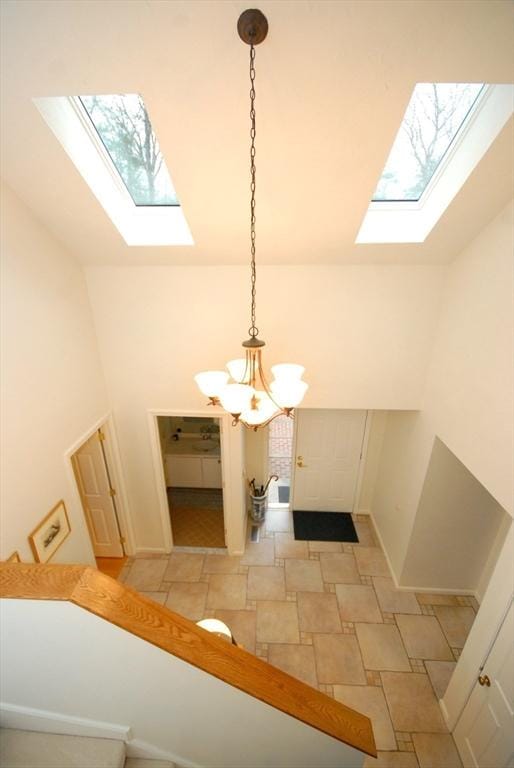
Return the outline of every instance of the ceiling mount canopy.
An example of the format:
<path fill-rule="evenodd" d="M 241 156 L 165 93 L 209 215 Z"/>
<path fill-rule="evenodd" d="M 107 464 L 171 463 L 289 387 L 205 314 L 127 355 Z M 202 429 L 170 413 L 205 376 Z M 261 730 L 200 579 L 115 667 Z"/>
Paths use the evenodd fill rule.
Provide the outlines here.
<path fill-rule="evenodd" d="M 260 10 L 256 9 L 248 9 L 241 14 L 238 21 L 237 27 L 240 38 L 246 43 L 250 45 L 257 45 L 264 41 L 267 35 L 268 29 L 268 23 L 266 18 Z"/>
<path fill-rule="evenodd" d="M 271 366 L 275 379 L 268 385 L 263 369 L 261 351 L 265 344 L 258 336 L 259 331 L 256 325 L 256 185 L 255 144 L 256 134 L 255 89 L 255 47 L 267 37 L 268 25 L 266 17 L 258 9 L 248 9 L 239 16 L 237 27 L 241 40 L 250 46 L 250 179 L 250 212 L 251 300 L 249 338 L 242 343 L 246 357 L 233 360 L 227 363 L 228 373 L 224 371 L 205 371 L 196 375 L 195 380 L 203 394 L 209 397 L 209 405 L 220 405 L 233 416 L 233 425 L 240 423 L 254 431 L 267 424 L 278 415 L 293 416 L 293 409 L 299 405 L 303 398 L 308 386 L 301 378 L 304 372 L 303 366 L 295 364 L 282 364 Z"/>

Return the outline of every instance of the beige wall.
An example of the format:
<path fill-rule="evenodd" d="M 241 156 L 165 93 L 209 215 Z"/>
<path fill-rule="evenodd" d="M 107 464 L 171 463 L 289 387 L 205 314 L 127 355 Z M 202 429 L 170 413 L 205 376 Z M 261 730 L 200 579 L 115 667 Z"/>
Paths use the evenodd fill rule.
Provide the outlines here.
<path fill-rule="evenodd" d="M 450 265 L 422 410 L 418 412 L 388 414 L 372 507 L 375 522 L 397 580 L 406 584 L 403 571 L 414 523 L 435 438 L 439 437 L 502 507 L 513 515 L 512 488 L 514 401 L 512 395 L 514 384 L 512 358 L 514 323 L 512 259 L 513 208 L 510 204 L 463 252 L 457 260 Z M 408 574 L 415 576 L 411 565 Z"/>
<path fill-rule="evenodd" d="M 440 440 L 436 437 L 415 520 L 401 577 L 403 584 L 414 587 L 429 587 L 451 590 L 455 589 L 476 590 L 480 583 L 491 550 L 506 518 L 511 518 L 486 490 Z"/>
<path fill-rule="evenodd" d="M 157 512 L 158 502 L 150 448 L 147 412 L 150 408 L 163 413 L 184 410 L 214 415 L 192 380 L 195 372 L 220 367 L 240 353 L 248 324 L 249 273 L 245 267 L 198 268 L 186 267 L 107 268 L 88 268 L 87 277 L 104 368 L 114 408 L 119 440 L 139 548 L 162 547 L 162 529 Z M 304 403 L 306 407 L 341 408 L 415 408 L 421 405 L 427 366 L 436 325 L 444 267 L 300 267 L 259 268 L 258 285 L 258 324 L 268 345 L 265 351 L 266 367 L 281 360 L 303 362 L 310 388 Z"/>
<path fill-rule="evenodd" d="M 54 556 L 54 562 L 94 562 L 93 555 L 82 510 L 65 465 L 65 453 L 107 411 L 107 401 L 84 276 L 78 264 L 32 216 L 10 190 L 2 187 L 2 278 L 1 367 L 2 373 L 1 468 L 2 484 L 1 515 L 1 559 L 18 549 L 23 560 L 31 561 L 33 557 L 26 537 L 43 517 L 62 497 L 65 501 L 73 531 Z"/>

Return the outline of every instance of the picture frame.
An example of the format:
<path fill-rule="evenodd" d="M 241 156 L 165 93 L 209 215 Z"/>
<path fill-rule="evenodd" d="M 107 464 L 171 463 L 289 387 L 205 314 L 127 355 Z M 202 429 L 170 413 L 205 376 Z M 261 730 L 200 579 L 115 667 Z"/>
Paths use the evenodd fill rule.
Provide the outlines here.
<path fill-rule="evenodd" d="M 16 550 L 7 558 L 6 562 L 11 563 L 21 563 L 21 559 L 18 551 Z"/>
<path fill-rule="evenodd" d="M 45 563 L 49 561 L 70 533 L 71 529 L 64 501 L 61 499 L 51 510 L 31 533 L 28 538 L 36 563 Z"/>

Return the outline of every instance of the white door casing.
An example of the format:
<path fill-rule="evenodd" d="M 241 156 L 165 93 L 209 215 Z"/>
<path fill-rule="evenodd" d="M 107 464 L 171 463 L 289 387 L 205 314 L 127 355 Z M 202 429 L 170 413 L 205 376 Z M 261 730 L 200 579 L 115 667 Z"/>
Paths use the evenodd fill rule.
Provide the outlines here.
<path fill-rule="evenodd" d="M 82 502 L 95 556 L 100 557 L 123 557 L 124 553 L 120 537 L 119 525 L 116 515 L 115 503 L 111 494 L 111 485 L 100 435 L 106 435 L 99 430 L 86 441 L 72 457 L 72 462 Z"/>
<path fill-rule="evenodd" d="M 510 608 L 500 629 L 489 654 L 480 672 L 482 685 L 477 681 L 455 728 L 454 737 L 465 768 L 514 768 L 514 602 L 511 602 Z"/>
<path fill-rule="evenodd" d="M 301 409 L 297 410 L 296 438 L 296 447 L 293 498 L 293 508 L 300 510 L 346 512 L 352 512 L 359 470 L 366 420 L 366 411 L 344 410 Z"/>

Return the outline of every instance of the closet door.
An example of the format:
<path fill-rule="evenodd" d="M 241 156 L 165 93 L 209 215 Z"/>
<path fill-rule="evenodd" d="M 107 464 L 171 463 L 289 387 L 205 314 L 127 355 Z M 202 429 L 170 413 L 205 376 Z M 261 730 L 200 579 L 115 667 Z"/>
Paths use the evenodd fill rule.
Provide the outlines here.
<path fill-rule="evenodd" d="M 87 523 L 91 538 L 95 557 L 123 557 L 124 554 L 116 512 L 114 496 L 115 492 L 111 485 L 102 444 L 105 435 L 99 430 L 73 455 L 72 462 L 81 497 Z"/>
<path fill-rule="evenodd" d="M 455 728 L 454 737 L 465 768 L 514 768 L 514 602 L 511 606 L 495 640 L 494 644 L 482 669 L 466 706 Z"/>

